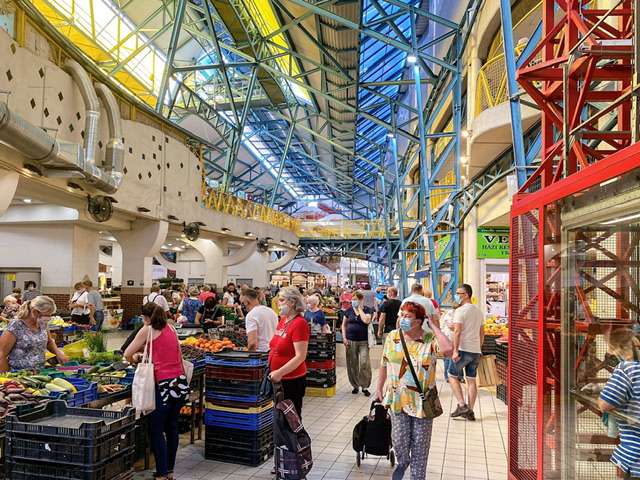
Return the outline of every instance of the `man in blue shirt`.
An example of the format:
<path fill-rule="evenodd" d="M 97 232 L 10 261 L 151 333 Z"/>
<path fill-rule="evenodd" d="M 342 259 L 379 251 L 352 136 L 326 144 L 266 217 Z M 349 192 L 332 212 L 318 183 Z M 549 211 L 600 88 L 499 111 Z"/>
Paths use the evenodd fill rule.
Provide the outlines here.
<path fill-rule="evenodd" d="M 619 357 L 621 361 L 615 369 L 605 386 L 598 401 L 599 407 L 605 412 L 614 410 L 623 415 L 631 421 L 626 421 L 616 418 L 620 434 L 620 444 L 615 449 L 611 459 L 625 479 L 635 479 L 640 478 L 640 342 L 630 329 L 623 328 L 612 332 L 609 339 L 611 352 Z"/>

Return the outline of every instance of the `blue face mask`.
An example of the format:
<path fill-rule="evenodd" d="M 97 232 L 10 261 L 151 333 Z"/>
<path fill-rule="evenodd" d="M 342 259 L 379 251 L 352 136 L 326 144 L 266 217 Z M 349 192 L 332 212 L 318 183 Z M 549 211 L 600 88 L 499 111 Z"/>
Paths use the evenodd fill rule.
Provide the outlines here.
<path fill-rule="evenodd" d="M 460 304 L 461 303 L 461 299 L 460 295 L 456 293 L 455 295 L 454 293 L 454 301 L 456 304 Z"/>
<path fill-rule="evenodd" d="M 412 327 L 411 320 L 405 317 L 402 317 L 399 322 L 399 326 L 401 330 L 406 331 L 404 332 L 411 330 Z"/>
<path fill-rule="evenodd" d="M 357 300 L 353 300 L 352 302 L 352 306 L 355 310 L 356 309 L 359 307 L 359 301 Z"/>

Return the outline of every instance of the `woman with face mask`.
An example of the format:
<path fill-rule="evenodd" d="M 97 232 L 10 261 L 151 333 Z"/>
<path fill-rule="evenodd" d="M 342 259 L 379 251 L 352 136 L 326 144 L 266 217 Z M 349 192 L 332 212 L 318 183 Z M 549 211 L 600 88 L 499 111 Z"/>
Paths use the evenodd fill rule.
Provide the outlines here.
<path fill-rule="evenodd" d="M 392 440 L 398 464 L 392 476 L 392 480 L 401 480 L 406 470 L 410 465 L 412 480 L 425 479 L 432 428 L 432 418 L 425 418 L 421 397 L 413 374 L 409 368 L 402 341 L 401 334 L 404 338 L 408 353 L 422 391 L 426 392 L 436 384 L 436 338 L 434 330 L 440 331 L 437 325 L 431 325 L 432 329 L 424 330 L 423 325 L 426 315 L 424 307 L 417 303 L 408 302 L 402 305 L 399 316 L 399 328 L 389 333 L 384 345 L 375 398 L 390 408 L 392 423 Z"/>
<path fill-rule="evenodd" d="M 56 311 L 56 306 L 53 300 L 47 296 L 39 296 L 22 304 L 15 319 L 10 322 L 7 328 L 0 338 L 0 371 L 32 369 L 38 369 L 43 367 L 45 362 L 45 352 L 48 350 L 55 355 L 60 363 L 65 363 L 68 359 L 48 333 L 47 325 L 50 318 Z"/>
<path fill-rule="evenodd" d="M 304 299 L 297 287 L 290 286 L 281 289 L 278 298 L 280 317 L 275 333 L 270 342 L 269 360 L 270 378 L 273 383 L 282 383 L 284 398 L 292 401 L 300 418 L 303 400 L 306 387 L 306 360 L 310 331 L 309 325 L 302 315 L 305 309 Z"/>
<path fill-rule="evenodd" d="M 369 353 L 368 332 L 369 325 L 372 321 L 373 309 L 364 306 L 364 295 L 359 290 L 353 296 L 350 307 L 342 311 L 340 315 L 342 318 L 342 334 L 343 340 L 346 350 L 346 362 L 349 381 L 353 388 L 352 394 L 358 394 L 361 387 L 364 396 L 370 396 L 369 388 L 371 383 L 372 373 Z"/>

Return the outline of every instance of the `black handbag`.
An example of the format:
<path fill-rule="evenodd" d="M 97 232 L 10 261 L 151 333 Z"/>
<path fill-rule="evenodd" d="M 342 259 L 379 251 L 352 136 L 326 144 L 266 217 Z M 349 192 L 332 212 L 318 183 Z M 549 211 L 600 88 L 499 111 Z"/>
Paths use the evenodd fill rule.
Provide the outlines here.
<path fill-rule="evenodd" d="M 400 337 L 405 357 L 417 388 L 419 395 L 422 400 L 422 405 L 424 414 L 424 418 L 433 419 L 443 414 L 442 406 L 438 396 L 437 388 L 435 385 L 424 392 L 413 365 L 402 330 L 399 330 Z M 433 363 L 429 368 L 433 368 Z"/>

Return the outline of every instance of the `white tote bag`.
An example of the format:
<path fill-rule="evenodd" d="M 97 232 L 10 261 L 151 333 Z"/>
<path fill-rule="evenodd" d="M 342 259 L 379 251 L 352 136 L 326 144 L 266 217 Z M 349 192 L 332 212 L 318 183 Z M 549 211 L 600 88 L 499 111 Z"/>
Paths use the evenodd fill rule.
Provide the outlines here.
<path fill-rule="evenodd" d="M 132 387 L 132 404 L 136 411 L 136 418 L 149 413 L 156 409 L 156 388 L 154 370 L 154 366 L 152 362 L 152 353 L 153 349 L 152 340 L 152 333 L 153 329 L 149 327 L 142 360 L 137 366 L 133 380 Z"/>
<path fill-rule="evenodd" d="M 190 384 L 193 375 L 194 367 L 193 363 L 183 358 L 178 334 L 175 328 L 171 327 L 174 331 L 176 335 L 178 341 L 178 345 L 180 356 L 182 362 L 183 370 L 189 384 Z"/>
<path fill-rule="evenodd" d="M 369 323 L 368 328 L 368 344 L 369 348 L 374 348 L 377 344 L 377 340 L 374 328 L 373 323 Z"/>

